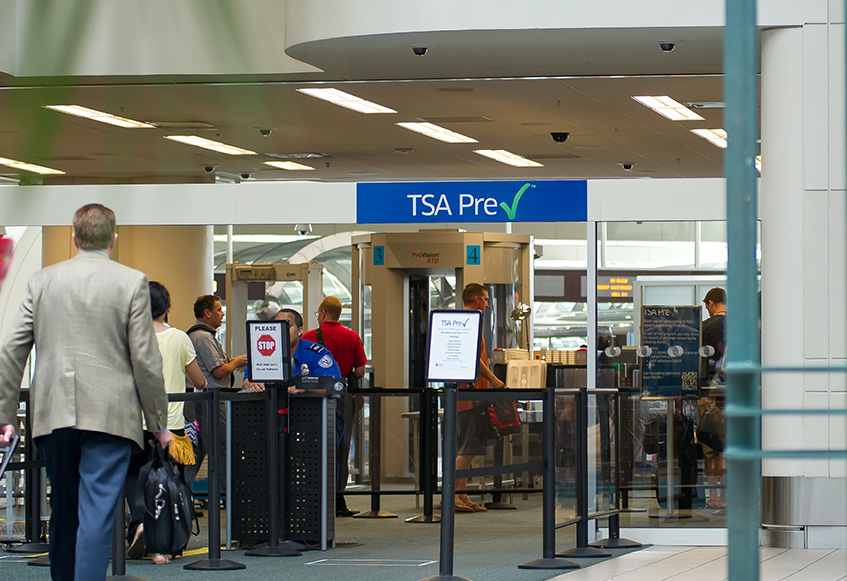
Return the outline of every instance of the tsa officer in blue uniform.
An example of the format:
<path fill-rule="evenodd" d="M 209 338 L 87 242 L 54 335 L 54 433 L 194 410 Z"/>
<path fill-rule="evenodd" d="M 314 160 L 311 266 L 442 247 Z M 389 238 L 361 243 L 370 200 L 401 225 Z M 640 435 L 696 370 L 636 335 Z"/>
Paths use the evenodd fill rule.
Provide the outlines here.
<path fill-rule="evenodd" d="M 301 338 L 303 331 L 303 318 L 298 311 L 288 308 L 283 308 L 274 316 L 278 320 L 289 320 L 290 347 L 292 359 L 292 374 L 296 376 L 330 376 L 341 379 L 341 375 L 337 364 L 329 351 L 322 345 Z M 289 393 L 297 393 L 303 390 L 295 390 L 292 385 L 289 389 Z"/>

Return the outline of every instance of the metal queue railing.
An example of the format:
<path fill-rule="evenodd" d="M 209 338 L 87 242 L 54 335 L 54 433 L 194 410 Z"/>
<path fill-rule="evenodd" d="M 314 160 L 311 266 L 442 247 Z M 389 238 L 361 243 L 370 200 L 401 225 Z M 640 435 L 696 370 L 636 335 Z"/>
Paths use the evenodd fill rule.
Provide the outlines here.
<path fill-rule="evenodd" d="M 520 568 L 559 569 L 580 566 L 559 556 L 605 556 L 588 546 L 588 520 L 610 517 L 610 537 L 618 540 L 617 509 L 588 514 L 588 390 L 581 388 L 512 389 L 483 391 L 477 390 L 461 390 L 451 387 L 443 390 L 445 414 L 444 430 L 445 440 L 452 424 L 452 450 L 443 455 L 445 485 L 453 478 L 498 475 L 528 471 L 541 471 L 544 476 L 544 488 L 484 488 L 485 493 L 529 492 L 543 494 L 543 558 L 519 565 Z M 445 519 L 453 521 L 454 513 L 443 513 L 440 520 L 433 512 L 433 498 L 437 492 L 437 398 L 440 391 L 433 389 L 369 389 L 351 390 L 351 394 L 371 397 L 368 454 L 372 489 L 363 491 L 345 491 L 347 495 L 371 496 L 371 514 L 378 517 L 397 516 L 380 509 L 380 498 L 385 495 L 424 495 L 424 519 L 407 519 L 411 522 L 442 522 L 442 573 L 452 569 L 452 529 Z M 458 400 L 541 400 L 543 429 L 542 460 L 501 466 L 493 466 L 455 471 L 455 421 L 447 422 L 448 412 Z M 420 420 L 418 424 L 420 478 L 413 489 L 382 491 L 380 474 L 382 397 L 420 397 Z M 555 396 L 574 397 L 576 414 L 576 474 L 577 508 L 575 516 L 557 523 L 555 519 L 556 485 L 555 445 L 556 439 Z M 216 458 L 218 440 L 222 435 L 215 420 L 210 427 L 212 441 L 208 448 L 208 558 L 184 565 L 187 570 L 228 570 L 246 568 L 243 564 L 221 558 L 221 517 L 220 484 Z M 168 400 L 208 405 L 210 418 L 216 418 L 222 400 L 268 399 L 276 390 L 260 393 L 223 393 L 217 389 L 204 392 L 170 394 Z M 40 487 L 27 486 L 28 504 L 33 510 L 27 512 L 27 540 L 44 538 L 40 528 Z M 577 548 L 555 554 L 555 529 L 577 524 Z M 124 533 L 123 506 L 116 513 L 115 546 L 123 545 Z M 39 471 L 42 464 L 34 459 L 34 447 L 16 468 Z M 117 579 L 125 573 L 125 562 L 116 554 L 113 566 Z M 617 389 L 598 389 L 591 392 L 614 393 L 616 409 L 619 399 Z M 619 435 L 620 414 L 615 414 L 615 434 Z M 615 506 L 619 504 L 619 491 L 616 491 Z M 270 414 L 278 412 L 269 404 Z M 374 517 L 366 513 L 361 518 Z M 617 458 L 615 473 L 620 465 Z M 450 488 L 455 489 L 455 479 Z M 606 546 L 618 546 L 614 542 Z"/>

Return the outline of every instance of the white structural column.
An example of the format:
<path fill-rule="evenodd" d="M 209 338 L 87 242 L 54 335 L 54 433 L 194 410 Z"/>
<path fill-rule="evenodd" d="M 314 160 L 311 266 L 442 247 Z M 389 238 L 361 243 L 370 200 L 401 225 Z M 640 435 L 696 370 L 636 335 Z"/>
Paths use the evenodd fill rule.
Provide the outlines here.
<path fill-rule="evenodd" d="M 845 261 L 845 140 L 843 28 L 842 24 L 808 24 L 800 28 L 766 30 L 762 34 L 762 149 L 763 167 L 761 187 L 763 320 L 762 324 L 763 362 L 765 366 L 844 366 L 847 356 L 845 309 L 847 272 Z M 845 463 L 841 460 L 768 460 L 764 462 L 763 523 L 805 526 L 804 542 L 809 546 L 845 546 L 844 496 L 834 491 L 844 488 Z M 764 408 L 805 409 L 845 409 L 847 384 L 844 373 L 772 373 L 763 377 L 762 396 Z M 763 422 L 763 448 L 768 449 L 844 449 L 847 445 L 844 416 L 767 416 Z M 831 498 L 818 509 L 808 499 L 816 496 Z M 796 546 L 800 537 L 782 533 L 782 541 Z"/>
<path fill-rule="evenodd" d="M 763 168 L 761 180 L 762 292 L 763 310 L 762 357 L 764 365 L 803 365 L 804 223 L 802 92 L 802 30 L 797 28 L 765 31 L 762 37 L 761 131 Z M 772 375 L 763 378 L 763 407 L 797 409 L 804 408 L 803 377 L 795 374 Z M 799 448 L 802 442 L 803 422 L 801 418 L 765 418 L 763 425 L 763 448 L 768 449 Z M 789 476 L 802 474 L 802 461 L 765 461 L 763 475 Z"/>

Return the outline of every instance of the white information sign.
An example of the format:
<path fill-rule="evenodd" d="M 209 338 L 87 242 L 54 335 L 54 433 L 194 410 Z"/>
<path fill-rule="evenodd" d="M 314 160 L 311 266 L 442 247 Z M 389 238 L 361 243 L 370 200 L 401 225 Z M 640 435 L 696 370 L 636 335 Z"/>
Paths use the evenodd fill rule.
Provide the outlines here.
<path fill-rule="evenodd" d="M 285 364 L 289 351 L 288 321 L 283 320 L 279 321 L 247 321 L 248 361 L 247 374 L 252 382 L 280 382 L 289 379 L 290 371 Z"/>
<path fill-rule="evenodd" d="M 480 353 L 482 312 L 475 310 L 435 310 L 430 313 L 430 326 L 427 377 L 429 382 L 474 382 L 477 378 Z"/>

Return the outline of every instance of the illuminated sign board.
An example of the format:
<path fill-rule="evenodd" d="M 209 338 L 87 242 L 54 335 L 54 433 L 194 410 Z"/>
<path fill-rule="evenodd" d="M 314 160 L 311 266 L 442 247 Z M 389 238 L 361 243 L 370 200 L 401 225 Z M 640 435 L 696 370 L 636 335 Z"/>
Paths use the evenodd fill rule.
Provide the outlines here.
<path fill-rule="evenodd" d="M 597 276 L 597 298 L 625 299 L 630 300 L 633 295 L 633 277 L 619 276 Z M 586 295 L 587 281 L 587 277 L 581 277 L 581 293 L 584 298 Z"/>
<path fill-rule="evenodd" d="M 382 223 L 413 223 L 548 222 L 581 222 L 587 220 L 587 184 L 586 180 L 561 181 L 533 181 L 366 183 L 357 184 L 357 224 Z"/>

